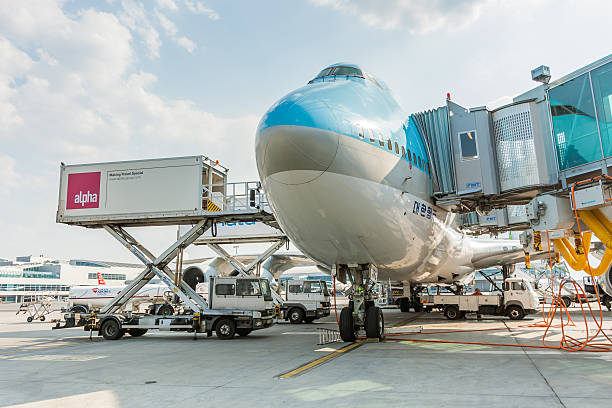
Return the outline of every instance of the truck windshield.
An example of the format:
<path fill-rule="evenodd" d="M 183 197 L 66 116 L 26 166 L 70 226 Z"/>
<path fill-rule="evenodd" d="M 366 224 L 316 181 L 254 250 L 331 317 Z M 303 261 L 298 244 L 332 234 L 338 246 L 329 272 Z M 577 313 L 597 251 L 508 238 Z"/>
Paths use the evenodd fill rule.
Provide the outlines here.
<path fill-rule="evenodd" d="M 329 296 L 329 293 L 326 282 L 325 281 L 321 281 L 322 286 L 323 290 L 323 295 L 325 296 Z"/>
<path fill-rule="evenodd" d="M 261 282 L 261 286 L 264 297 L 264 300 L 268 301 L 272 301 L 271 291 L 270 286 L 268 280 L 264 279 L 259 282 Z"/>
<path fill-rule="evenodd" d="M 262 294 L 260 284 L 258 279 L 241 279 L 236 281 L 236 295 L 241 296 L 261 296 Z"/>

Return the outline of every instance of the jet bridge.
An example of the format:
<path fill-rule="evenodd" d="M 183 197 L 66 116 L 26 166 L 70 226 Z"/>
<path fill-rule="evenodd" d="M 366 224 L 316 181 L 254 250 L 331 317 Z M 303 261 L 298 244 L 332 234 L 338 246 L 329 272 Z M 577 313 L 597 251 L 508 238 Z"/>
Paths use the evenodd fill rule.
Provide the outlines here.
<path fill-rule="evenodd" d="M 539 215 L 536 197 L 550 195 L 561 199 L 544 199 L 552 210 L 558 206 L 561 213 L 569 208 L 572 184 L 610 173 L 612 163 L 612 54 L 550 83 L 549 67 L 539 67 L 532 72 L 532 78 L 542 84 L 514 98 L 513 103 L 491 110 L 485 107 L 466 108 L 447 98 L 445 106 L 411 115 L 423 138 L 432 168 L 431 194 L 437 205 L 453 212 L 461 214 L 460 221 L 464 229 L 475 234 L 488 233 L 529 228 Z M 607 177 L 596 182 L 594 191 L 587 188 L 592 186 L 586 183 L 576 186 L 576 199 L 608 206 Z M 571 221 L 559 216 L 559 228 Z"/>
<path fill-rule="evenodd" d="M 491 110 L 485 107 L 465 108 L 447 98 L 445 106 L 412 115 L 423 138 L 432 168 L 431 195 L 437 205 L 459 215 L 458 223 L 466 232 L 474 234 L 493 233 L 512 230 L 523 230 L 521 241 L 527 254 L 531 253 L 554 252 L 561 255 L 573 270 L 585 270 L 591 276 L 605 276 L 608 282 L 612 260 L 612 116 L 612 54 L 550 83 L 550 68 L 542 66 L 532 70 L 532 79 L 542 84 L 514 98 L 510 104 Z M 607 248 L 598 267 L 590 265 L 587 258 L 593 233 Z"/>

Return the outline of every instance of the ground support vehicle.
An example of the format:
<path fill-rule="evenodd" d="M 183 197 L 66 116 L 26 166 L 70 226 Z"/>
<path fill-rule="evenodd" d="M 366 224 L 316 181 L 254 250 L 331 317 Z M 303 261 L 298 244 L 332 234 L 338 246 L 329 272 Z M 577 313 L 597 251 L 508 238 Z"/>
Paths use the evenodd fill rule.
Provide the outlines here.
<path fill-rule="evenodd" d="M 280 317 L 288 321 L 293 324 L 298 324 L 303 322 L 310 323 L 319 318 L 325 317 L 330 315 L 330 295 L 325 280 L 294 280 L 284 280 L 285 284 L 285 296 L 281 298 L 279 303 L 280 311 Z"/>
<path fill-rule="evenodd" d="M 216 235 L 216 222 L 275 222 L 258 182 L 226 183 L 227 169 L 203 155 L 176 158 L 61 166 L 57 222 L 94 228 L 102 228 L 117 240 L 144 264 L 145 269 L 96 314 L 66 313 L 63 325 L 57 321 L 56 328 L 82 326 L 109 339 L 117 339 L 126 333 L 139 337 L 151 329 L 215 333 L 221 338 L 232 338 L 234 334 L 247 335 L 252 330 L 268 327 L 273 323 L 273 309 L 268 280 L 249 278 L 242 282 L 236 277 L 232 284 L 235 294 L 241 285 L 251 286 L 251 292 L 259 291 L 257 295 L 216 294 L 212 279 L 209 294 L 210 305 L 182 278 L 182 255 L 184 250 L 210 229 Z M 159 316 L 122 311 L 128 302 L 155 277 L 177 298 L 176 303 L 182 310 L 182 314 Z M 179 238 L 157 257 L 124 229 L 129 226 L 142 227 L 159 225 L 191 225 L 190 229 Z M 177 258 L 177 269 L 173 272 L 167 265 Z M 261 307 L 254 308 L 252 304 L 256 296 Z M 216 300 L 225 299 L 225 306 Z"/>
<path fill-rule="evenodd" d="M 210 337 L 215 331 L 218 338 L 225 339 L 232 338 L 235 334 L 246 336 L 252 331 L 269 327 L 273 324 L 274 312 L 274 307 L 268 280 L 263 278 L 223 277 L 210 279 L 208 301 L 209 307 L 199 312 L 188 310 L 184 314 L 166 315 L 155 315 L 128 312 L 107 314 L 83 313 L 64 313 L 64 327 L 58 321 L 55 328 L 63 328 L 81 326 L 87 331 L 96 331 L 107 340 L 115 340 L 127 333 L 133 336 L 140 336 L 144 334 L 150 329 L 157 329 L 163 331 L 184 331 L 198 333 L 206 333 Z"/>
<path fill-rule="evenodd" d="M 539 301 L 536 293 L 529 282 L 525 279 L 512 277 L 506 279 L 503 285 L 503 294 L 499 295 L 495 294 L 489 295 L 422 295 L 421 300 L 423 307 L 427 309 L 439 308 L 443 310 L 445 317 L 450 320 L 455 320 L 463 318 L 468 313 L 475 313 L 483 315 L 507 316 L 513 320 L 519 320 L 524 318 L 528 314 L 536 313 L 539 307 Z"/>

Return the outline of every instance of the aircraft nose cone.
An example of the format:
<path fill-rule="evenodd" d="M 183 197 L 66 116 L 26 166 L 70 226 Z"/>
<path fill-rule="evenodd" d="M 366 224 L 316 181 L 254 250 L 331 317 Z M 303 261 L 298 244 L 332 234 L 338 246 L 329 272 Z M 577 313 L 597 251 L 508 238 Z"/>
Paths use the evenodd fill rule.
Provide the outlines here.
<path fill-rule="evenodd" d="M 310 100 L 306 101 L 288 97 L 278 103 L 268 111 L 262 120 L 257 133 L 256 144 L 256 157 L 260 178 L 264 181 L 268 178 L 284 184 L 302 184 L 314 180 L 327 170 L 333 162 L 338 148 L 339 138 L 338 133 L 332 130 L 335 125 L 335 120 L 330 110 L 325 104 Z"/>

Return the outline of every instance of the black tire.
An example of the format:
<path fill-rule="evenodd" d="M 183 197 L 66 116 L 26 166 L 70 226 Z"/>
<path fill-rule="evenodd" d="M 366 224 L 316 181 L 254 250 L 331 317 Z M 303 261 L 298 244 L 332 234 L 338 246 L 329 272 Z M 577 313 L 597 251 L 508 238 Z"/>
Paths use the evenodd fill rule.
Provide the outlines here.
<path fill-rule="evenodd" d="M 565 305 L 566 308 L 571 306 L 572 302 L 570 297 L 569 296 L 565 296 L 561 298 L 563 299 L 562 300 Z"/>
<path fill-rule="evenodd" d="M 296 307 L 292 308 L 288 311 L 288 319 L 291 324 L 299 324 L 303 322 L 305 317 L 305 314 L 303 310 L 299 308 Z"/>
<path fill-rule="evenodd" d="M 353 311 L 350 307 L 344 307 L 341 311 L 339 320 L 340 330 L 340 336 L 344 342 L 354 342 L 356 339 L 354 320 L 352 315 Z"/>
<path fill-rule="evenodd" d="M 606 307 L 608 311 L 612 311 L 612 305 L 610 299 L 606 299 L 604 302 L 604 306 Z"/>
<path fill-rule="evenodd" d="M 410 303 L 409 298 L 405 297 L 401 298 L 400 297 L 399 304 L 401 312 L 409 312 L 410 307 Z"/>
<path fill-rule="evenodd" d="M 69 311 L 73 313 L 84 313 L 82 314 L 88 313 L 88 311 L 86 307 L 82 305 L 75 305 L 77 306 L 73 306 Z"/>
<path fill-rule="evenodd" d="M 32 316 L 28 316 L 30 317 L 26 317 L 28 318 L 26 319 L 28 323 L 32 322 L 33 321 L 33 317 Z"/>
<path fill-rule="evenodd" d="M 384 318 L 381 309 L 378 307 L 371 307 L 366 310 L 365 323 L 366 336 L 370 338 L 384 339 Z"/>
<path fill-rule="evenodd" d="M 233 338 L 236 332 L 236 328 L 235 323 L 232 319 L 228 318 L 222 318 L 217 322 L 215 331 L 218 338 L 224 340 Z"/>
<path fill-rule="evenodd" d="M 522 308 L 522 307 L 515 305 L 511 305 L 506 309 L 506 313 L 508 317 L 512 320 L 520 320 L 524 318 L 525 314 Z"/>
<path fill-rule="evenodd" d="M 415 301 L 413 305 L 414 311 L 417 312 L 421 312 L 423 310 L 423 306 L 419 301 Z"/>
<path fill-rule="evenodd" d="M 317 318 L 316 317 L 311 317 L 313 316 L 309 317 L 305 317 L 304 319 L 304 322 L 309 324 L 315 322 L 313 321 Z"/>
<path fill-rule="evenodd" d="M 168 316 L 173 315 L 175 311 L 173 307 L 169 304 L 162 304 L 157 310 L 156 314 L 159 315 L 164 316 Z"/>
<path fill-rule="evenodd" d="M 239 336 L 244 337 L 248 336 L 252 331 L 252 329 L 248 328 L 238 328 L 237 327 L 236 332 Z"/>
<path fill-rule="evenodd" d="M 149 330 L 145 329 L 131 328 L 132 329 L 127 329 L 127 333 L 131 335 L 129 336 L 135 337 L 139 337 L 144 335 Z"/>
<path fill-rule="evenodd" d="M 459 311 L 458 307 L 455 305 L 449 305 L 444 308 L 444 315 L 447 319 L 452 320 L 457 320 L 461 318 L 461 314 Z"/>
<path fill-rule="evenodd" d="M 114 319 L 107 319 L 102 325 L 100 330 L 103 337 L 107 340 L 116 340 L 122 337 L 123 333 L 118 322 Z"/>
<path fill-rule="evenodd" d="M 39 320 L 42 322 L 46 321 L 45 320 L 45 316 L 40 316 Z"/>

